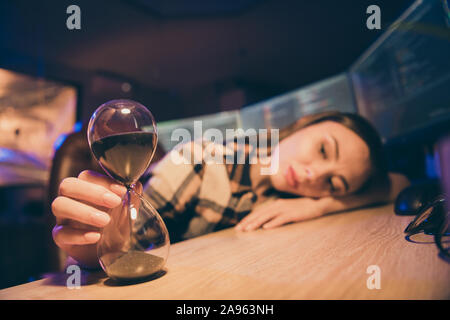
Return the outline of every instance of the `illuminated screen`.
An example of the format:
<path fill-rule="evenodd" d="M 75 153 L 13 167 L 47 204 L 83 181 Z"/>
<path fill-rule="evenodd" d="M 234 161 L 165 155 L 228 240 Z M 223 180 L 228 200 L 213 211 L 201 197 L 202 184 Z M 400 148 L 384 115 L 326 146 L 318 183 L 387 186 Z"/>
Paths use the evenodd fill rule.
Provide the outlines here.
<path fill-rule="evenodd" d="M 61 135 L 72 131 L 76 118 L 77 92 L 75 87 L 41 78 L 33 77 L 4 69 L 0 69 L 0 186 L 27 183 L 39 183 L 46 184 L 54 152 L 54 144 Z"/>
<path fill-rule="evenodd" d="M 370 120 L 377 128 L 385 141 L 393 138 L 397 138 L 430 126 L 450 120 L 450 15 L 448 9 L 448 1 L 429 0 L 427 1 L 416 1 L 367 51 L 351 68 L 349 74 L 353 83 L 358 112 Z"/>
<path fill-rule="evenodd" d="M 166 151 L 171 149 L 180 142 L 177 138 L 177 135 L 173 136 L 175 129 L 186 129 L 194 138 L 194 121 L 201 121 L 203 131 L 213 127 L 220 130 L 224 138 L 226 138 L 226 129 L 235 129 L 240 128 L 246 131 L 250 129 L 281 129 L 291 124 L 303 116 L 309 114 L 333 110 L 344 112 L 356 112 L 350 82 L 346 73 L 342 73 L 315 83 L 300 88 L 243 108 L 244 109 L 234 111 L 217 113 L 210 115 L 191 118 L 174 120 L 158 123 L 158 128 L 159 142 Z"/>
<path fill-rule="evenodd" d="M 346 74 L 342 73 L 295 90 L 244 108 L 240 112 L 240 124 L 243 129 L 256 128 L 276 128 L 280 129 L 291 124 L 304 115 L 334 110 L 344 112 L 355 112 L 356 109 L 354 105 L 350 83 Z"/>

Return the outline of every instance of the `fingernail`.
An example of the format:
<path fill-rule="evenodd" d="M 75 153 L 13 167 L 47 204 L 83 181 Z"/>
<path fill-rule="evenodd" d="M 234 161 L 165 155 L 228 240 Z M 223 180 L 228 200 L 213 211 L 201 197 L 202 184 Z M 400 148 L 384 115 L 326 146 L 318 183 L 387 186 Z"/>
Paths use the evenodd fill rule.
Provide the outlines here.
<path fill-rule="evenodd" d="M 115 194 L 111 193 L 105 193 L 103 196 L 103 200 L 106 205 L 110 207 L 115 207 L 121 204 L 121 198 Z"/>
<path fill-rule="evenodd" d="M 101 233 L 93 232 L 89 232 L 84 234 L 84 238 L 90 243 L 95 243 L 99 241 L 101 235 L 99 234 Z"/>
<path fill-rule="evenodd" d="M 249 231 L 253 229 L 253 225 L 250 225 L 248 226 L 243 230 L 248 231 Z"/>
<path fill-rule="evenodd" d="M 125 186 L 118 184 L 111 184 L 110 188 L 114 191 L 121 194 L 125 194 L 127 190 Z"/>
<path fill-rule="evenodd" d="M 235 230 L 241 231 L 240 230 L 242 229 L 241 224 L 240 226 L 239 224 L 235 226 Z"/>
<path fill-rule="evenodd" d="M 101 226 L 103 226 L 107 225 L 110 221 L 110 219 L 109 215 L 101 212 L 96 212 L 93 214 L 95 222 Z"/>

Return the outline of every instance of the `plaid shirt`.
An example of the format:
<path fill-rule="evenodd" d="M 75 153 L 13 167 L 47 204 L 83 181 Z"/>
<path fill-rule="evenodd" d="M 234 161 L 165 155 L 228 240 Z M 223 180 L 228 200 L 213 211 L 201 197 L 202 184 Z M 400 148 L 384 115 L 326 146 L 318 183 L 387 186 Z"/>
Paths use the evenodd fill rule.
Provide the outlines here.
<path fill-rule="evenodd" d="M 172 243 L 233 226 L 248 214 L 255 207 L 261 203 L 278 196 L 271 186 L 269 175 L 261 175 L 258 169 L 261 162 L 254 163 L 250 160 L 263 154 L 261 147 L 256 150 L 246 140 L 245 144 L 235 142 L 230 145 L 225 146 L 203 141 L 190 142 L 172 150 L 153 169 L 151 178 L 144 188 L 144 194 L 146 198 L 155 208 L 163 219 L 168 229 Z M 223 161 L 207 161 L 206 154 L 219 157 Z M 233 159 L 232 163 L 227 163 L 227 158 Z M 246 158 L 243 162 L 242 156 Z"/>

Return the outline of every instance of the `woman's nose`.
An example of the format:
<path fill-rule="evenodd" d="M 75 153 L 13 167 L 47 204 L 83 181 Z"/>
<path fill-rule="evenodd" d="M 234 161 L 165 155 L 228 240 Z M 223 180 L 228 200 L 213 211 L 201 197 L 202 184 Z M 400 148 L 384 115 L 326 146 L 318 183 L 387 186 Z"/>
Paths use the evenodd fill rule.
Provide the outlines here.
<path fill-rule="evenodd" d="M 313 171 L 312 169 L 307 167 L 306 169 L 305 167 L 305 170 L 307 177 L 311 178 L 315 175 L 313 175 Z"/>
<path fill-rule="evenodd" d="M 300 167 L 299 170 L 297 170 L 299 182 L 302 183 L 310 183 L 314 182 L 315 176 L 313 169 L 310 167 Z"/>
<path fill-rule="evenodd" d="M 330 169 L 325 166 L 305 166 L 300 170 L 301 174 L 301 180 L 302 180 L 304 184 L 305 182 L 310 184 L 321 183 L 323 177 L 327 175 L 329 170 Z"/>
<path fill-rule="evenodd" d="M 305 175 L 306 179 L 310 180 L 314 180 L 313 179 L 315 175 L 313 173 L 312 169 L 308 167 L 307 167 L 303 170 L 305 171 Z"/>

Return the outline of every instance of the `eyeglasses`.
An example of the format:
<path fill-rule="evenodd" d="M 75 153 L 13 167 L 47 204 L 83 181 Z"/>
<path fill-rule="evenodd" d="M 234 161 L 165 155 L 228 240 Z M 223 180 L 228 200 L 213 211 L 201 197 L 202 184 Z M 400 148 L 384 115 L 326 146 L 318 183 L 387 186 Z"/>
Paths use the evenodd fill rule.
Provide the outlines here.
<path fill-rule="evenodd" d="M 450 258 L 450 239 L 449 212 L 446 207 L 445 198 L 442 194 L 428 204 L 419 209 L 416 216 L 413 221 L 409 224 L 405 230 L 407 240 L 414 242 L 425 243 L 433 240 L 443 256 Z"/>

